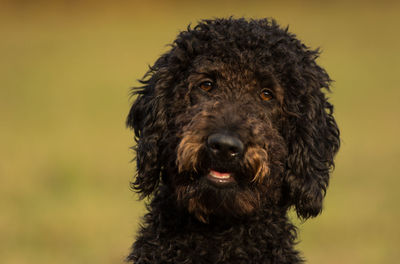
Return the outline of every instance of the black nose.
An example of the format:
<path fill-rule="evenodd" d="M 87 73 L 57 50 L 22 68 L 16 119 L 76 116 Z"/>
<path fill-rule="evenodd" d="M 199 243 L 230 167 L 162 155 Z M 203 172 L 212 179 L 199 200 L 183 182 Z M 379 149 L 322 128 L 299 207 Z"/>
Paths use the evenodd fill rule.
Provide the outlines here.
<path fill-rule="evenodd" d="M 208 137 L 207 144 L 208 148 L 212 154 L 218 158 L 228 159 L 233 158 L 239 156 L 243 153 L 244 147 L 242 141 L 238 138 L 234 136 L 226 134 L 218 133 L 214 133 L 216 134 L 212 134 Z"/>

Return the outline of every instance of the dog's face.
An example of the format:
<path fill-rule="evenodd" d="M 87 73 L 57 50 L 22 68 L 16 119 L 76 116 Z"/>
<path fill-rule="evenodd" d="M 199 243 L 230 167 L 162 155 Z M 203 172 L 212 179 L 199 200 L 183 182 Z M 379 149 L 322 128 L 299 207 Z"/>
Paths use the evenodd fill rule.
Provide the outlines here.
<path fill-rule="evenodd" d="M 246 65 L 238 58 L 228 58 L 225 62 L 217 58 L 202 57 L 195 61 L 189 74 L 182 87 L 182 94 L 186 101 L 186 105 L 174 114 L 177 139 L 176 155 L 169 175 L 175 175 L 170 179 L 179 201 L 204 222 L 209 214 L 238 216 L 250 213 L 259 207 L 268 197 L 270 201 L 278 201 L 279 199 L 283 168 L 286 155 L 286 145 L 280 131 L 284 114 L 282 108 L 284 92 L 273 73 L 265 69 L 261 72 Z"/>
<path fill-rule="evenodd" d="M 137 151 L 138 175 L 133 187 L 147 196 L 157 188 L 159 181 L 172 190 L 178 203 L 204 223 L 210 215 L 238 217 L 250 214 L 262 207 L 279 207 L 287 208 L 294 204 L 299 215 L 305 218 L 317 215 L 321 209 L 323 196 L 328 183 L 329 169 L 333 164 L 333 157 L 339 146 L 339 133 L 332 115 L 332 109 L 320 89 L 328 87 L 329 79 L 324 70 L 315 64 L 316 53 L 308 50 L 290 34 L 265 20 L 251 21 L 229 19 L 225 20 L 206 21 L 195 28 L 181 33 L 172 50 L 157 61 L 141 89 L 128 117 L 128 125 L 134 127 L 138 142 Z M 245 29 L 248 35 L 240 34 Z"/>

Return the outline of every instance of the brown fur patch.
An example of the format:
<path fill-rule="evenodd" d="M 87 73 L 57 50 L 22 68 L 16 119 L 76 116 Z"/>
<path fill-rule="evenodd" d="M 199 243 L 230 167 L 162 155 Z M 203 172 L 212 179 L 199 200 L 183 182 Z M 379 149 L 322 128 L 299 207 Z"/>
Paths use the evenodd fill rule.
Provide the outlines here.
<path fill-rule="evenodd" d="M 192 170 L 196 172 L 197 171 L 196 166 L 196 165 L 198 161 L 198 154 L 200 150 L 203 146 L 200 142 L 199 136 L 197 136 L 190 134 L 188 134 L 183 137 L 178 147 L 177 156 L 177 164 L 179 173 L 186 171 Z"/>
<path fill-rule="evenodd" d="M 261 184 L 268 173 L 269 172 L 268 161 L 268 155 L 266 150 L 260 147 L 256 146 L 254 147 L 249 147 L 247 150 L 244 158 L 246 166 L 248 166 L 254 174 L 252 181 Z"/>

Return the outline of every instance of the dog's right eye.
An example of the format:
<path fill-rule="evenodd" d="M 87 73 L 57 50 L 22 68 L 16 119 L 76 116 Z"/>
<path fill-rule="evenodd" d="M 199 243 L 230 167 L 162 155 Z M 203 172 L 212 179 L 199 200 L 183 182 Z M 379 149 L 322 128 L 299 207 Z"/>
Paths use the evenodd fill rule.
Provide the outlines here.
<path fill-rule="evenodd" d="M 209 81 L 203 81 L 205 82 L 201 82 L 199 85 L 199 88 L 203 90 L 204 91 L 208 92 L 213 89 L 214 85 L 213 82 Z"/>

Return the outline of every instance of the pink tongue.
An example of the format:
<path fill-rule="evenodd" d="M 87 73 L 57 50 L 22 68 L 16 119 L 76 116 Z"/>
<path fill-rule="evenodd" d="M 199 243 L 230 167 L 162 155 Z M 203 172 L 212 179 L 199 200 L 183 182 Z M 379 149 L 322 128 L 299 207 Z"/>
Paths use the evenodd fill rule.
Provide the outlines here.
<path fill-rule="evenodd" d="M 217 177 L 229 177 L 230 175 L 230 173 L 224 173 L 212 170 L 210 171 Z"/>

